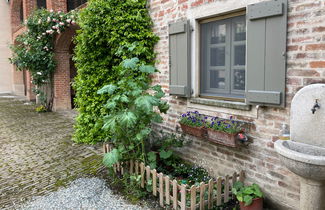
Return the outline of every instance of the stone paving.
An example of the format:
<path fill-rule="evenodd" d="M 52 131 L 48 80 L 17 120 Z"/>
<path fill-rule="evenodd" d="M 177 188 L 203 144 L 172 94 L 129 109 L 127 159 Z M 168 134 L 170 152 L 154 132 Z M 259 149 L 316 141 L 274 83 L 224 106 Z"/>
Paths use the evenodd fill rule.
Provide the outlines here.
<path fill-rule="evenodd" d="M 46 194 L 68 184 L 76 178 L 95 175 L 102 169 L 101 164 L 101 151 L 98 147 L 76 144 L 71 141 L 71 136 L 73 132 L 73 117 L 64 115 L 59 113 L 36 113 L 34 110 L 36 106 L 18 99 L 0 95 L 0 209 L 15 209 L 20 205 L 33 197 Z"/>

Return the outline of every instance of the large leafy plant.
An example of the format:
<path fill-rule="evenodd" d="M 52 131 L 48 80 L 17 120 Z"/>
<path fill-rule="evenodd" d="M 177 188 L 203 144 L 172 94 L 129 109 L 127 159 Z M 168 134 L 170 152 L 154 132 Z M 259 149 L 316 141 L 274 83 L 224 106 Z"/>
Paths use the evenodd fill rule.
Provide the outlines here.
<path fill-rule="evenodd" d="M 74 10 L 68 13 L 50 11 L 43 9 L 35 11 L 33 14 L 29 16 L 24 25 L 26 26 L 27 30 L 16 38 L 15 43 L 11 48 L 13 52 L 12 58 L 10 58 L 11 63 L 15 65 L 18 70 L 27 70 L 31 72 L 32 82 L 35 86 L 34 92 L 39 95 L 44 106 L 47 106 L 47 97 L 41 87 L 46 84 L 51 82 L 52 76 L 56 67 L 56 63 L 54 59 L 54 42 L 55 36 L 63 32 L 69 26 L 76 24 L 75 20 L 77 14 Z"/>
<path fill-rule="evenodd" d="M 76 105 L 78 109 L 78 114 L 74 137 L 75 142 L 94 143 L 110 139 L 111 132 L 103 132 L 101 128 L 105 125 L 103 116 L 109 114 L 110 109 L 103 108 L 103 105 L 114 96 L 110 94 L 97 94 L 97 91 L 102 88 L 105 84 L 113 84 L 116 86 L 121 76 L 119 66 L 123 59 L 135 57 L 144 62 L 149 63 L 153 62 L 155 55 L 153 50 L 158 38 L 152 31 L 152 22 L 148 13 L 147 4 L 146 0 L 93 0 L 88 2 L 88 6 L 80 11 L 78 22 L 80 29 L 76 38 L 76 47 L 74 59 L 78 70 L 74 85 L 76 92 Z M 137 45 L 132 45 L 132 43 L 137 43 Z M 133 51 L 128 49 L 133 47 Z"/>
<path fill-rule="evenodd" d="M 114 146 L 115 149 L 105 155 L 104 162 L 107 166 L 111 166 L 118 161 L 125 161 L 131 159 L 145 161 L 145 141 L 151 132 L 151 123 L 154 122 L 158 123 L 163 121 L 159 113 L 166 113 L 169 107 L 166 101 L 160 100 L 165 95 L 160 86 L 158 85 L 153 86 L 149 85 L 149 76 L 157 71 L 152 65 L 147 65 L 144 61 L 140 61 L 138 57 L 134 57 L 129 59 L 125 59 L 120 65 L 114 68 L 118 75 L 116 80 L 100 89 L 97 93 L 101 95 L 108 95 L 109 99 L 103 107 L 107 113 L 103 118 L 104 125 L 103 126 L 104 131 L 111 137 L 110 141 Z M 128 49 L 134 51 L 136 46 Z"/>
<path fill-rule="evenodd" d="M 255 184 L 255 183 L 251 185 L 247 186 L 245 186 L 242 182 L 238 181 L 236 181 L 232 189 L 232 193 L 236 196 L 237 200 L 241 202 L 244 202 L 245 206 L 248 206 L 252 204 L 254 198 L 262 198 L 263 196 L 263 194 L 261 190 L 260 189 L 259 185 Z"/>

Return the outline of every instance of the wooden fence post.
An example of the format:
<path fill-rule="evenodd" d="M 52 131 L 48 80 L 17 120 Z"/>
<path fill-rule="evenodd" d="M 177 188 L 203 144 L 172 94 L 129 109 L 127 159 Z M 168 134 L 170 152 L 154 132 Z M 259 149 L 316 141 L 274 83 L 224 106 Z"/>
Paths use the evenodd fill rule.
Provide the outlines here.
<path fill-rule="evenodd" d="M 210 179 L 208 183 L 208 209 L 211 209 L 213 205 L 213 179 Z"/>
<path fill-rule="evenodd" d="M 223 178 L 219 177 L 217 179 L 217 206 L 220 206 L 222 203 L 222 179 Z"/>
<path fill-rule="evenodd" d="M 170 205 L 170 180 L 169 176 L 166 176 L 165 179 L 165 190 L 166 204 L 169 205 Z"/>
<path fill-rule="evenodd" d="M 145 173 L 144 168 L 144 164 L 142 161 L 140 164 L 141 179 L 141 187 L 144 188 L 145 177 L 144 174 Z"/>
<path fill-rule="evenodd" d="M 225 187 L 224 192 L 224 203 L 227 203 L 229 200 L 229 177 L 230 176 L 226 175 L 224 187 Z"/>
<path fill-rule="evenodd" d="M 177 182 L 174 178 L 173 183 L 173 208 L 176 210 L 178 205 L 177 190 Z"/>
<path fill-rule="evenodd" d="M 205 183 L 203 182 L 200 183 L 200 189 L 199 187 L 200 191 L 200 210 L 204 210 L 204 205 L 205 201 L 204 197 L 205 189 Z"/>
<path fill-rule="evenodd" d="M 156 169 L 153 169 L 152 172 L 152 180 L 153 194 L 155 196 L 157 196 L 157 173 Z"/>
<path fill-rule="evenodd" d="M 193 185 L 192 186 L 190 189 L 190 193 L 191 201 L 190 200 L 191 204 L 190 209 L 192 210 L 196 210 L 196 192 L 197 188 Z"/>
<path fill-rule="evenodd" d="M 164 192 L 163 188 L 164 190 L 163 185 L 163 174 L 161 173 L 159 173 L 159 194 L 160 206 L 163 207 L 164 207 Z"/>
<path fill-rule="evenodd" d="M 181 203 L 180 208 L 181 206 L 181 210 L 186 210 L 186 185 L 182 184 L 181 187 L 180 191 L 181 195 Z"/>

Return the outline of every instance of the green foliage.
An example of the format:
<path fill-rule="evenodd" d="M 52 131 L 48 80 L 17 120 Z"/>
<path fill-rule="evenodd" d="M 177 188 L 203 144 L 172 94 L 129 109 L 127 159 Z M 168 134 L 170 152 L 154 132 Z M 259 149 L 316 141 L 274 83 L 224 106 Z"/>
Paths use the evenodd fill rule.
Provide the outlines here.
<path fill-rule="evenodd" d="M 133 82 L 130 86 L 133 92 L 129 92 L 128 96 L 121 94 L 117 94 L 115 92 L 121 93 L 121 89 L 116 88 L 124 85 L 119 83 L 121 77 L 125 77 L 119 72 L 124 69 L 132 69 L 139 65 L 139 60 L 146 65 L 152 64 L 155 56 L 153 49 L 158 39 L 153 33 L 151 28 L 152 24 L 146 5 L 147 0 L 94 0 L 89 2 L 87 7 L 80 11 L 78 23 L 81 29 L 78 33 L 76 40 L 75 60 L 78 73 L 75 79 L 74 87 L 76 90 L 76 105 L 79 112 L 76 125 L 74 138 L 76 142 L 94 143 L 111 139 L 112 130 L 122 124 L 129 128 L 134 124 L 134 111 L 127 111 L 120 109 L 120 113 L 116 113 L 115 117 L 107 118 L 110 114 L 110 110 L 118 109 L 130 100 L 129 98 L 141 94 L 141 89 L 135 87 L 140 84 Z M 142 75 L 142 71 L 152 71 L 142 66 L 134 76 L 135 78 Z M 148 83 L 150 79 L 142 77 L 142 83 Z M 145 131 L 137 137 L 141 139 Z M 140 100 L 139 103 L 146 103 L 146 100 Z M 106 84 L 114 85 L 102 88 Z M 101 130 L 104 124 L 105 132 Z M 123 123 L 119 118 L 123 116 Z"/>
<path fill-rule="evenodd" d="M 32 82 L 36 86 L 35 93 L 39 94 L 43 92 L 39 89 L 42 85 L 49 83 L 56 66 L 54 58 L 54 40 L 56 35 L 62 33 L 68 26 L 75 24 L 75 20 L 77 13 L 73 11 L 68 13 L 48 11 L 44 9 L 37 10 L 27 18 L 25 25 L 27 27 L 27 31 L 17 37 L 15 45 L 10 45 L 13 52 L 12 58 L 10 58 L 10 62 L 16 66 L 18 70 L 27 70 L 31 72 Z"/>
<path fill-rule="evenodd" d="M 118 77 L 113 83 L 106 85 L 96 93 L 110 96 L 110 98 L 104 106 L 108 114 L 103 117 L 103 128 L 107 135 L 111 137 L 111 141 L 118 152 L 119 155 L 113 155 L 114 150 L 106 155 L 107 158 L 111 158 L 111 160 L 103 162 L 108 166 L 111 166 L 118 161 L 135 160 L 139 159 L 145 162 L 145 141 L 151 132 L 150 126 L 153 121 L 157 122 L 156 119 L 161 118 L 159 112 L 162 113 L 167 111 L 166 102 L 162 101 L 161 99 L 164 95 L 158 86 L 150 87 L 148 79 L 150 76 L 150 71 L 143 72 L 139 69 L 148 68 L 154 68 L 153 66 L 149 65 L 135 57 L 136 58 L 127 59 L 123 60 L 119 66 L 115 67 Z M 161 154 L 161 156 L 168 157 L 169 153 L 167 152 Z M 131 49 L 136 50 L 136 47 Z"/>
<path fill-rule="evenodd" d="M 244 202 L 246 207 L 252 204 L 254 198 L 262 198 L 263 196 L 263 194 L 261 190 L 260 189 L 259 185 L 255 184 L 255 183 L 251 185 L 247 186 L 244 186 L 243 182 L 237 181 L 232 189 L 232 192 L 240 202 Z"/>
<path fill-rule="evenodd" d="M 36 107 L 35 111 L 39 113 L 46 112 L 47 112 L 47 108 L 43 105 L 39 105 L 41 106 Z"/>

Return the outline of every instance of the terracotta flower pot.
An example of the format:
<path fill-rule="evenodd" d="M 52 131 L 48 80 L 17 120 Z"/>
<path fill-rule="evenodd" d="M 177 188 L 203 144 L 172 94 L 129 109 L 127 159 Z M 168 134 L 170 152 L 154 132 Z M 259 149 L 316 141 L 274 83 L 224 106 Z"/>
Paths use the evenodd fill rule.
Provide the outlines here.
<path fill-rule="evenodd" d="M 206 135 L 206 130 L 203 126 L 199 127 L 194 127 L 183 124 L 180 123 L 180 127 L 181 126 L 183 132 L 197 137 L 204 138 Z"/>
<path fill-rule="evenodd" d="M 244 202 L 239 202 L 240 204 L 240 209 L 243 210 L 263 210 L 263 198 L 256 198 L 254 199 L 253 200 L 253 201 L 251 205 L 247 206 L 245 206 Z"/>
<path fill-rule="evenodd" d="M 236 137 L 238 133 L 232 134 L 221 131 L 217 131 L 210 128 L 208 128 L 207 131 L 208 136 L 208 140 L 216 143 L 232 147 L 236 147 Z"/>

